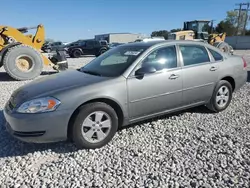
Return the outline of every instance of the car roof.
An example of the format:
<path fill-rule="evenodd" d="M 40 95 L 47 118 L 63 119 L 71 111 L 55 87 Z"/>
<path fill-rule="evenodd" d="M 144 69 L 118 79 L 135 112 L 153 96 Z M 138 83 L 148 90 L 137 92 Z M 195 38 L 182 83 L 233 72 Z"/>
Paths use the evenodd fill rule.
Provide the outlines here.
<path fill-rule="evenodd" d="M 218 48 L 207 43 L 201 41 L 187 40 L 176 40 L 173 39 L 169 40 L 163 40 L 149 41 L 145 42 L 145 41 L 138 42 L 134 42 L 123 44 L 120 46 L 133 47 L 144 47 L 148 49 L 149 48 L 159 47 L 165 44 L 173 45 L 180 44 L 186 44 L 197 45 L 201 45 L 207 48 L 209 48 L 219 53 L 223 56 L 227 56 L 227 54 L 223 52 Z"/>
<path fill-rule="evenodd" d="M 185 40 L 156 40 L 152 41 L 148 41 L 134 42 L 133 42 L 122 45 L 125 46 L 138 46 L 149 47 L 157 45 L 166 44 L 180 44 L 178 43 L 185 44 L 195 44 L 202 45 L 206 46 L 207 44 L 203 42 L 199 41 Z"/>

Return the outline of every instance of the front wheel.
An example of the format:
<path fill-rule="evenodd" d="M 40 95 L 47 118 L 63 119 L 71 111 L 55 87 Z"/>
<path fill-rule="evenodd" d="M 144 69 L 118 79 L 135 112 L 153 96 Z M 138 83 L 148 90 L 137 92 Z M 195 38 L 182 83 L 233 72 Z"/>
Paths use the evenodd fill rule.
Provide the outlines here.
<path fill-rule="evenodd" d="M 217 85 L 211 98 L 209 104 L 207 104 L 208 109 L 212 110 L 214 112 L 220 112 L 226 109 L 229 105 L 231 101 L 232 97 L 232 88 L 231 84 L 227 81 L 225 80 L 221 80 Z"/>
<path fill-rule="evenodd" d="M 111 141 L 116 132 L 118 128 L 118 118 L 116 113 L 112 107 L 104 103 L 98 102 L 96 103 L 92 103 L 82 106 L 76 118 L 72 128 L 72 134 L 71 136 L 77 147 L 77 148 L 82 149 L 84 148 L 89 149 L 94 149 L 99 148 L 105 145 L 110 141 Z"/>
<path fill-rule="evenodd" d="M 106 52 L 108 50 L 103 49 L 101 50 L 100 51 L 100 52 L 96 54 L 96 58 L 97 57 Z"/>

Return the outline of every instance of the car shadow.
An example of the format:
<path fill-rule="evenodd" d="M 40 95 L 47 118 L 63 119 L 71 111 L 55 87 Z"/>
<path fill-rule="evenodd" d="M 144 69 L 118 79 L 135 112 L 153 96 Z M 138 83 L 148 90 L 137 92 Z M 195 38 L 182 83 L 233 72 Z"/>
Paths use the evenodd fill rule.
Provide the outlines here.
<path fill-rule="evenodd" d="M 5 122 L 3 112 L 1 109 L 0 111 L 0 158 L 16 156 L 21 156 L 40 151 L 40 152 L 48 150 L 51 150 L 51 152 L 59 153 L 59 154 L 63 153 L 67 153 L 74 152 L 78 150 L 74 144 L 70 141 L 65 141 L 53 143 L 48 143 L 44 144 L 38 143 L 28 143 L 20 141 L 12 136 L 8 133 L 5 127 Z M 139 124 L 144 122 L 144 123 L 167 118 L 177 115 L 182 115 L 182 114 L 187 112 L 194 113 L 212 113 L 209 111 L 204 107 L 197 107 L 195 108 L 194 108 L 175 113 L 170 114 L 161 116 L 144 121 L 142 121 L 139 123 L 132 124 L 128 126 L 120 128 L 118 131 L 129 128 L 134 127 Z"/>
<path fill-rule="evenodd" d="M 207 108 L 204 106 L 197 106 L 199 107 L 194 107 L 189 109 L 183 110 L 176 112 L 171 113 L 163 115 L 162 115 L 152 118 L 138 122 L 132 124 L 127 126 L 122 127 L 121 126 L 119 130 L 121 130 L 134 127 L 140 124 L 149 123 L 153 121 L 162 120 L 162 119 L 166 119 L 170 118 L 174 116 L 180 116 L 186 113 L 192 113 L 209 114 L 215 114 L 215 112 L 211 111 Z"/>
<path fill-rule="evenodd" d="M 250 71 L 248 71 L 248 75 L 247 82 L 250 82 Z"/>
<path fill-rule="evenodd" d="M 11 77 L 5 72 L 0 72 L 0 82 L 5 82 L 18 81 L 16 80 Z M 49 75 L 57 73 L 57 71 L 44 71 L 39 75 L 42 76 Z"/>

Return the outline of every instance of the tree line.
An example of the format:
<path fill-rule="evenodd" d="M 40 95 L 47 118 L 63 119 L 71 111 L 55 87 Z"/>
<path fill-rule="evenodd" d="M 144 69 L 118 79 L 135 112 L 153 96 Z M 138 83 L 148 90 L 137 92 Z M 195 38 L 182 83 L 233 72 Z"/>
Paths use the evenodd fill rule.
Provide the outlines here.
<path fill-rule="evenodd" d="M 224 33 L 224 31 L 227 35 L 228 36 L 234 36 L 238 35 L 239 36 L 246 35 L 250 35 L 250 29 L 243 29 L 247 27 L 247 25 L 248 17 L 246 11 L 241 11 L 241 13 L 239 16 L 239 12 L 234 10 L 230 11 L 227 11 L 227 15 L 225 19 L 221 20 L 217 25 L 211 25 L 212 21 L 209 26 L 210 28 L 209 30 L 208 28 L 208 33 Z M 168 39 L 168 34 L 174 32 L 180 31 L 183 29 L 181 28 L 176 28 L 178 29 L 164 30 L 154 31 L 151 33 L 151 37 L 155 37 L 160 36 L 165 37 L 163 38 Z"/>

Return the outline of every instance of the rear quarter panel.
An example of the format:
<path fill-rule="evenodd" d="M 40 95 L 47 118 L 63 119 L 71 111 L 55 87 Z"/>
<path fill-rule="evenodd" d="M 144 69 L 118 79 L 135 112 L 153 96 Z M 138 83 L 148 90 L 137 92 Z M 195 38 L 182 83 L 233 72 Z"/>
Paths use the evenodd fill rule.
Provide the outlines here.
<path fill-rule="evenodd" d="M 247 79 L 247 71 L 243 66 L 243 60 L 241 56 L 231 55 L 233 56 L 226 56 L 224 61 L 222 62 L 220 62 L 220 66 L 219 78 L 222 79 L 228 76 L 233 78 L 235 82 L 235 90 L 237 90 L 239 89 L 246 83 Z"/>

